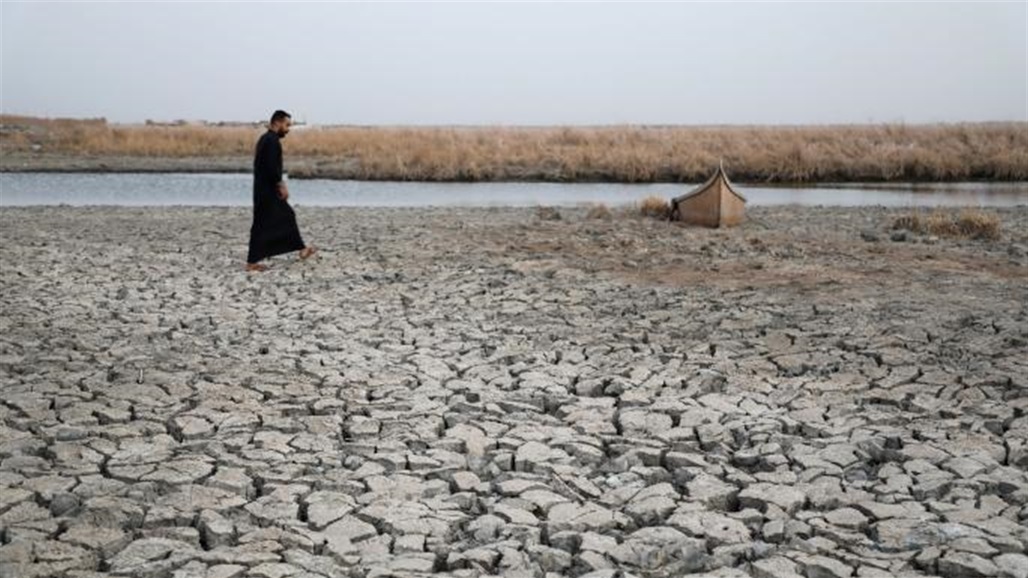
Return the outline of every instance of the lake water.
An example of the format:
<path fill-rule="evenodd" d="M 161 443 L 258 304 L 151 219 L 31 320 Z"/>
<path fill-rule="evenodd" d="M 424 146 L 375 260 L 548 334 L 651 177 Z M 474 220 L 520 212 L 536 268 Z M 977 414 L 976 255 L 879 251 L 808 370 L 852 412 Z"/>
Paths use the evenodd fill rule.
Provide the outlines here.
<path fill-rule="evenodd" d="M 517 183 L 457 183 L 302 180 L 290 180 L 291 202 L 299 206 L 497 206 L 575 205 L 601 203 L 612 206 L 634 202 L 651 195 L 669 198 L 690 191 L 697 184 Z M 216 206 L 250 206 L 252 202 L 252 177 L 246 174 L 36 173 L 1 173 L 0 178 L 0 206 L 57 205 L 165 206 L 176 205 Z M 778 205 L 787 204 L 841 206 L 983 206 L 996 207 L 1028 205 L 1028 183 L 887 184 L 878 185 L 840 183 L 798 188 L 734 183 L 751 205 Z"/>

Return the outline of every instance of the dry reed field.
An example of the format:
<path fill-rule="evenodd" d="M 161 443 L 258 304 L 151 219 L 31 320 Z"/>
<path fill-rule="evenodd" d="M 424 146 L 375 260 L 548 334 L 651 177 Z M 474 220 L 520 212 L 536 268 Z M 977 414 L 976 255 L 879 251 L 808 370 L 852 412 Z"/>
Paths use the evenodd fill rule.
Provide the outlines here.
<path fill-rule="evenodd" d="M 931 125 L 756 126 L 670 127 L 644 126 L 578 127 L 306 127 L 294 130 L 285 143 L 291 176 L 374 180 L 479 181 L 525 180 L 540 181 L 701 182 L 722 159 L 734 180 L 746 182 L 795 183 L 846 181 L 875 182 L 897 181 L 932 182 L 979 180 L 1010 181 L 1028 180 L 1028 122 Z M 116 170 L 130 158 L 134 170 L 147 170 L 147 161 L 175 159 L 229 159 L 226 170 L 246 171 L 260 126 L 166 125 L 116 125 L 102 120 L 57 120 L 4 116 L 0 118 L 0 149 L 10 162 L 0 163 L 1 170 L 61 170 L 61 160 L 95 160 L 98 170 Z M 176 164 L 177 170 L 190 170 L 189 162 Z"/>

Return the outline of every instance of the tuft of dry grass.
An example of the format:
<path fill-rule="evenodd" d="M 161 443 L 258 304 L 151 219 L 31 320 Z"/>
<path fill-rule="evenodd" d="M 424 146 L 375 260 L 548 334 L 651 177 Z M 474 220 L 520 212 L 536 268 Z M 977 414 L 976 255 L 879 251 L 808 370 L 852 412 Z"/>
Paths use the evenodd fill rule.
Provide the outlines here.
<path fill-rule="evenodd" d="M 920 232 L 924 230 L 923 220 L 919 211 L 908 215 L 902 215 L 893 219 L 893 222 L 891 228 L 894 230 L 906 230 L 916 232 Z"/>
<path fill-rule="evenodd" d="M 614 217 L 608 206 L 602 203 L 592 205 L 587 213 L 586 218 L 590 220 L 610 220 Z"/>
<path fill-rule="evenodd" d="M 667 220 L 670 214 L 671 208 L 669 201 L 659 196 L 650 196 L 643 199 L 638 205 L 638 211 L 641 216 L 651 218 L 663 220 Z"/>
<path fill-rule="evenodd" d="M 977 239 L 995 240 L 1000 237 L 1001 227 L 1001 222 L 998 216 L 994 214 L 972 209 L 966 209 L 959 214 L 955 219 L 956 231 L 962 236 Z"/>
<path fill-rule="evenodd" d="M 894 219 L 892 226 L 893 230 L 904 229 L 920 234 L 928 234 L 940 236 L 992 240 L 999 239 L 1001 230 L 1001 221 L 997 215 L 976 209 L 963 209 L 958 213 L 947 211 L 937 210 L 925 216 L 918 212 L 900 216 Z"/>
<path fill-rule="evenodd" d="M 558 221 L 562 220 L 562 216 L 560 212 L 557 208 L 550 206 L 540 206 L 536 208 L 536 215 L 539 220 L 546 221 Z"/>
<path fill-rule="evenodd" d="M 703 182 L 721 158 L 736 181 L 793 183 L 855 181 L 866 182 L 905 181 L 1028 180 L 1028 122 L 929 125 L 749 126 L 618 126 L 596 127 L 311 127 L 293 130 L 285 144 L 290 161 L 308 160 L 293 176 L 376 180 L 481 181 Z M 4 153 L 49 154 L 91 156 L 241 157 L 251 155 L 260 126 L 187 124 L 114 125 L 103 120 L 43 119 L 0 115 L 0 148 Z"/>

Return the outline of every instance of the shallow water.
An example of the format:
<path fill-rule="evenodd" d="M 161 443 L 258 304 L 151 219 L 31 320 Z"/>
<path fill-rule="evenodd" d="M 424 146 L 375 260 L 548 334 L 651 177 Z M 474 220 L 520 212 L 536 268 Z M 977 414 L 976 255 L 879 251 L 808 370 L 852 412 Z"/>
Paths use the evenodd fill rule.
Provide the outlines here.
<path fill-rule="evenodd" d="M 604 203 L 612 206 L 634 202 L 651 195 L 669 198 L 690 191 L 696 184 L 522 183 L 458 183 L 297 180 L 290 181 L 292 204 L 307 206 L 520 206 L 553 205 L 569 206 L 592 203 Z M 73 206 L 96 205 L 143 206 L 194 205 L 203 206 L 248 206 L 252 203 L 251 176 L 246 174 L 124 173 L 1 173 L 0 178 L 0 206 L 11 206 L 68 204 Z M 1028 205 L 1028 183 L 873 184 L 835 183 L 802 188 L 757 186 L 736 183 L 736 187 L 752 205 L 897 206 L 980 206 L 998 207 Z"/>

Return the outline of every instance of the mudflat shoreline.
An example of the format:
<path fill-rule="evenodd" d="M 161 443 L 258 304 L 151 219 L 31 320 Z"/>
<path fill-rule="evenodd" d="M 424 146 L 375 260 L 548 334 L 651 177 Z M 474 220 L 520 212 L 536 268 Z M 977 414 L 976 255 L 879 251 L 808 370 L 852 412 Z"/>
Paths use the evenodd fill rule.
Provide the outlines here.
<path fill-rule="evenodd" d="M 890 225 L 903 209 L 753 207 L 746 225 L 726 230 L 685 228 L 643 218 L 587 219 L 585 209 L 560 209 L 555 221 L 532 209 L 297 209 L 302 232 L 323 250 L 313 263 L 278 256 L 264 275 L 242 272 L 250 213 L 246 208 L 0 207 L 0 489 L 0 574 L 21 576 L 342 576 L 491 575 L 672 576 L 705 571 L 710 575 L 1019 576 L 1028 562 L 1028 310 L 1028 209 L 996 209 L 1003 232 L 994 242 L 892 233 Z"/>
<path fill-rule="evenodd" d="M 168 157 L 106 156 L 72 155 L 44 155 L 20 153 L 5 154 L 0 161 L 0 172 L 17 173 L 33 172 L 52 173 L 243 173 L 252 172 L 253 159 L 244 157 L 188 157 L 182 158 Z"/>

